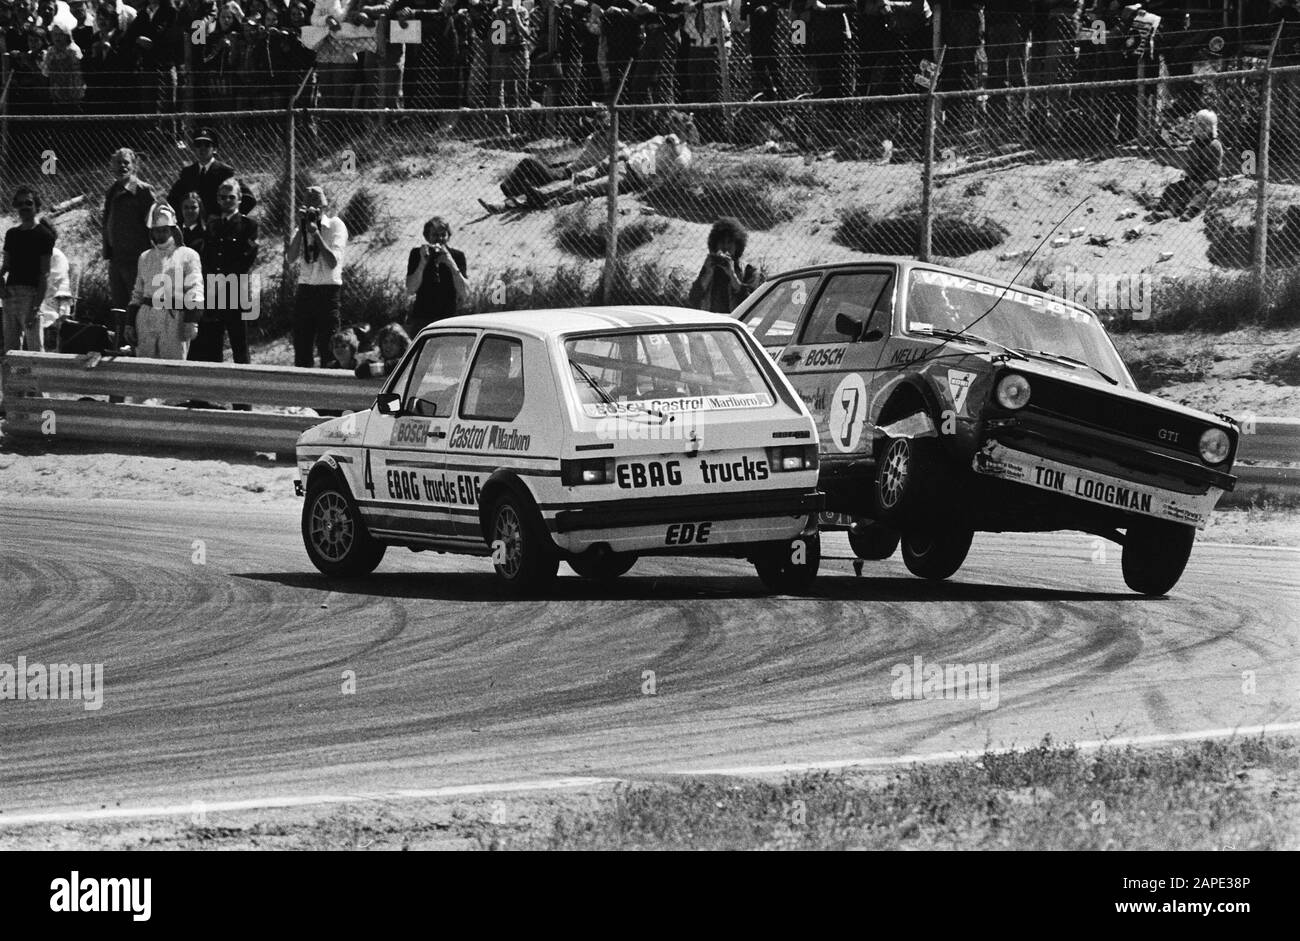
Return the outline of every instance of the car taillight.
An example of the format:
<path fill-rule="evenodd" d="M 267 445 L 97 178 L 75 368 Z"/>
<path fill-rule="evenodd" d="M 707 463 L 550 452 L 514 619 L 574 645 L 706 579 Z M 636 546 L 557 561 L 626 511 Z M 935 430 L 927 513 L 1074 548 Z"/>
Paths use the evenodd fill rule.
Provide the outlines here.
<path fill-rule="evenodd" d="M 1024 376 L 1014 373 L 1005 376 L 998 382 L 995 395 L 998 402 L 1002 407 L 1011 410 L 1019 410 L 1029 403 L 1031 391 L 1029 382 Z"/>
<path fill-rule="evenodd" d="M 611 458 L 599 458 L 580 460 L 561 460 L 561 478 L 563 486 L 595 485 L 613 483 L 615 479 L 615 461 Z"/>
<path fill-rule="evenodd" d="M 818 451 L 816 445 L 792 446 L 770 447 L 766 449 L 768 457 L 768 464 L 773 472 L 785 472 L 818 469 Z"/>
<path fill-rule="evenodd" d="M 1200 455 L 1205 462 L 1212 465 L 1221 463 L 1228 458 L 1231 447 L 1230 438 L 1226 432 L 1218 428 L 1209 428 L 1199 438 L 1199 449 Z"/>

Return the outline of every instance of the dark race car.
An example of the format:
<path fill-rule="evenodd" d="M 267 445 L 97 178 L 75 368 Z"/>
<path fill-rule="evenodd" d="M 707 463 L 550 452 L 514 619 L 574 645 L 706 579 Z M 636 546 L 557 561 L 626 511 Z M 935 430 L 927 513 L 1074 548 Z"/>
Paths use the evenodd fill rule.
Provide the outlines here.
<path fill-rule="evenodd" d="M 768 280 L 735 312 L 784 370 L 815 418 L 821 439 L 821 489 L 827 494 L 823 528 L 847 528 L 854 552 L 864 559 L 887 559 L 902 542 L 904 563 L 916 576 L 945 579 L 962 566 L 975 531 L 1084 531 L 1121 543 L 1123 576 L 1130 589 L 1149 595 L 1164 594 L 1177 583 L 1189 558 L 1196 528 L 1204 528 L 1221 493 L 1233 489 L 1232 463 L 1239 437 L 1234 422 L 1140 393 L 1095 313 L 1051 295 L 957 270 L 915 262 L 884 259 L 799 269 Z"/>

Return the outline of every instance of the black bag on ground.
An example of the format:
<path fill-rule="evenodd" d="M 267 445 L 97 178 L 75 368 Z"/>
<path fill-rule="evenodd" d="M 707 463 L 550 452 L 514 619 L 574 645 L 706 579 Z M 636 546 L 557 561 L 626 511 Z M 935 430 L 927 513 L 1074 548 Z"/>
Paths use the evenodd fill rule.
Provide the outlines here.
<path fill-rule="evenodd" d="M 58 348 L 61 353 L 81 354 L 94 352 L 103 353 L 116 353 L 118 349 L 116 333 L 97 323 L 65 319 L 59 324 L 58 341 Z"/>

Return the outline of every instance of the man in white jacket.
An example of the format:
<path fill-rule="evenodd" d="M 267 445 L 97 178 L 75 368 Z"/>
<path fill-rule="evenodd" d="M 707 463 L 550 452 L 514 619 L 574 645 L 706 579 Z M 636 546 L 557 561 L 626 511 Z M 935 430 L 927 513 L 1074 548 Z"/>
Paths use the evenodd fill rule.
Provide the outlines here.
<path fill-rule="evenodd" d="M 189 345 L 197 334 L 199 321 L 204 307 L 204 289 L 200 258 L 195 250 L 184 246 L 174 212 L 167 203 L 158 203 L 151 208 L 149 219 L 150 236 L 154 246 L 139 255 L 136 279 L 127 318 L 129 324 L 134 316 L 138 357 L 184 360 L 187 356 Z"/>

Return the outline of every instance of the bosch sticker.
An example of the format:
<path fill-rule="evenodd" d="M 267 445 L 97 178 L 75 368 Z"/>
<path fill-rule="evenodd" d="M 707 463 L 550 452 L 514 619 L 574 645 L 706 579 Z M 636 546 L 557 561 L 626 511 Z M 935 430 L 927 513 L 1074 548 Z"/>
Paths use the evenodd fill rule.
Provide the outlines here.
<path fill-rule="evenodd" d="M 389 444 L 390 446 L 411 445 L 422 447 L 426 445 L 431 421 L 424 419 L 405 417 L 397 419 L 392 428 Z"/>

